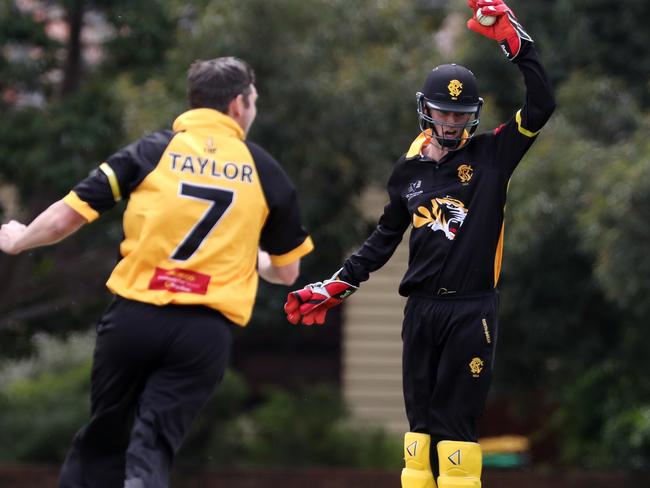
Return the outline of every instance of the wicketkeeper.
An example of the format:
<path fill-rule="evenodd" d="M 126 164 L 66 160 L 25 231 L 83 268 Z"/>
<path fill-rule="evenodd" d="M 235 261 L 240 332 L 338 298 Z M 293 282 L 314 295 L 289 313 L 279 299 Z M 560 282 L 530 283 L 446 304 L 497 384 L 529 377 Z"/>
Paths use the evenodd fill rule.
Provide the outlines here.
<path fill-rule="evenodd" d="M 482 414 L 491 381 L 494 352 L 498 331 L 498 287 L 504 236 L 504 213 L 507 189 L 512 173 L 554 110 L 555 104 L 552 87 L 536 53 L 533 41 L 516 19 L 511 9 L 501 0 L 469 0 L 468 5 L 475 13 L 466 25 L 472 30 L 499 43 L 508 60 L 518 67 L 524 78 L 527 94 L 523 105 L 509 120 L 492 131 L 475 135 L 483 103 L 473 73 L 461 65 L 447 64 L 436 67 L 427 76 L 416 100 L 421 133 L 396 163 L 387 185 L 388 201 L 373 233 L 332 278 L 290 293 L 285 308 L 290 323 L 323 324 L 328 309 L 341 303 L 390 258 L 407 228 L 411 226 L 408 267 L 399 287 L 399 294 L 408 297 L 403 324 L 403 382 L 405 406 L 410 428 L 404 439 L 405 466 L 401 476 L 403 488 L 435 488 L 458 488 L 481 487 L 482 454 L 477 439 L 477 421 Z M 497 20 L 492 26 L 481 25 L 475 16 L 478 9 Z"/>

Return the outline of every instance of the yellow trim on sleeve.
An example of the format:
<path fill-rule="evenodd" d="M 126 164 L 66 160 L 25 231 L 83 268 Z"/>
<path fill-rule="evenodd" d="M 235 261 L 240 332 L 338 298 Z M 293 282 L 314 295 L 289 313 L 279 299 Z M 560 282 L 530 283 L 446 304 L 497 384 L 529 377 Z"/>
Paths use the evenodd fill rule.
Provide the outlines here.
<path fill-rule="evenodd" d="M 73 209 L 83 217 L 90 223 L 98 218 L 100 214 L 95 210 L 86 202 L 80 199 L 78 195 L 74 191 L 70 191 L 63 199 L 63 202 Z"/>
<path fill-rule="evenodd" d="M 500 276 L 501 271 L 504 241 L 505 224 L 502 222 L 501 230 L 496 250 L 494 264 L 494 287 L 496 287 L 498 283 Z"/>
<path fill-rule="evenodd" d="M 271 262 L 273 266 L 278 267 L 285 266 L 292 263 L 296 261 L 305 255 L 309 253 L 314 249 L 314 245 L 312 240 L 309 235 L 303 242 L 303 243 L 288 253 L 281 255 L 270 255 Z"/>
<path fill-rule="evenodd" d="M 115 202 L 119 202 L 122 198 L 117 177 L 117 176 L 113 170 L 108 164 L 109 163 L 104 162 L 98 167 L 106 176 L 110 185 Z"/>
<path fill-rule="evenodd" d="M 516 121 L 519 132 L 524 135 L 531 138 L 536 136 L 540 132 L 539 130 L 535 132 L 529 130 L 524 128 L 521 124 L 522 123 L 521 116 L 521 110 L 518 110 L 516 114 Z"/>

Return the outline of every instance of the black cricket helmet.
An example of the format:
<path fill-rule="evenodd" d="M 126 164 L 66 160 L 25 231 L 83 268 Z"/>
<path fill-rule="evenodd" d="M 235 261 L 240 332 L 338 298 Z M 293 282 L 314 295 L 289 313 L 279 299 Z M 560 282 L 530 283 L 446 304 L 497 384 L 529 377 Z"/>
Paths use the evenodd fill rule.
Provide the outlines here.
<path fill-rule="evenodd" d="M 428 74 L 421 92 L 416 93 L 417 101 L 417 107 L 420 129 L 424 132 L 429 131 L 436 139 L 441 146 L 453 150 L 458 149 L 473 137 L 480 120 L 480 113 L 483 103 L 483 99 L 479 97 L 475 76 L 469 69 L 457 64 L 444 64 L 435 68 Z M 466 113 L 471 115 L 466 123 L 455 124 L 434 119 L 430 109 L 446 112 Z M 462 128 L 461 136 L 451 138 L 445 136 L 446 128 Z"/>

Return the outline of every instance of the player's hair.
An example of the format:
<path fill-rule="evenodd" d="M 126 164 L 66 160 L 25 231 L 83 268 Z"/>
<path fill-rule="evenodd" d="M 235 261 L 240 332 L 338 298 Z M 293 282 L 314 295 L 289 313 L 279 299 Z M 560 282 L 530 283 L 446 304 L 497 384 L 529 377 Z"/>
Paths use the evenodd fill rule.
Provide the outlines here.
<path fill-rule="evenodd" d="M 244 102 L 247 108 L 249 104 L 249 96 L 252 90 L 251 86 L 255 81 L 255 73 L 247 62 L 235 57 L 221 57 L 209 60 L 196 60 L 189 68 L 187 78 L 187 95 L 191 108 L 212 108 L 227 114 L 229 103 L 241 93 L 244 97 Z"/>

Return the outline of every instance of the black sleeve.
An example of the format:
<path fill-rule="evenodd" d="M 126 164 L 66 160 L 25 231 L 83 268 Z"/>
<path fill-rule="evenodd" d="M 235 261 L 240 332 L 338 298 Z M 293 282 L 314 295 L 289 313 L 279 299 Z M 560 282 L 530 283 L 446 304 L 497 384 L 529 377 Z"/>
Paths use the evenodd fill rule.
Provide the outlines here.
<path fill-rule="evenodd" d="M 527 41 L 522 48 L 522 52 L 514 61 L 520 70 L 524 78 L 526 89 L 526 98 L 523 107 L 506 123 L 495 130 L 497 162 L 508 177 L 513 172 L 517 165 L 534 141 L 537 135 L 553 113 L 555 106 L 555 98 L 550 81 L 540 61 L 534 45 Z"/>
<path fill-rule="evenodd" d="M 254 143 L 247 141 L 246 144 L 253 156 L 269 211 L 269 214 L 262 230 L 260 238 L 260 247 L 273 256 L 280 256 L 289 253 L 303 244 L 308 237 L 308 233 L 302 226 L 297 194 L 291 181 L 278 162 L 266 151 Z"/>
<path fill-rule="evenodd" d="M 401 241 L 404 233 L 411 221 L 409 213 L 401 197 L 398 174 L 398 168 L 403 161 L 399 161 L 389 180 L 387 187 L 389 199 L 375 229 L 358 250 L 346 260 L 338 277 L 343 280 L 357 286 L 368 279 L 370 273 L 382 267 L 390 258 Z"/>
<path fill-rule="evenodd" d="M 130 194 L 158 164 L 173 135 L 173 131 L 160 131 L 146 136 L 123 148 L 111 156 L 87 177 L 76 185 L 73 190 L 78 196 L 100 214 L 112 208 L 116 202 L 128 198 Z"/>

